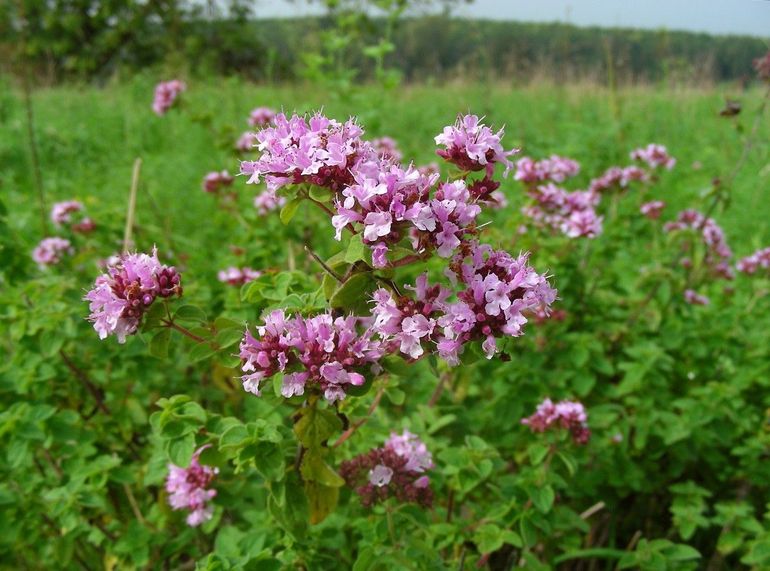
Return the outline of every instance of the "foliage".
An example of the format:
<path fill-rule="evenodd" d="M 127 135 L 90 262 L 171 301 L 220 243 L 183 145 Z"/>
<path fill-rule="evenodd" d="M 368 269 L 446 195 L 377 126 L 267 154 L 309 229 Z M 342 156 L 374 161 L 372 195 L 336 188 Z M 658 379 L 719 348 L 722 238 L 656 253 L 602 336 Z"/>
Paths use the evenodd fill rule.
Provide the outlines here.
<path fill-rule="evenodd" d="M 679 239 L 638 213 L 641 202 L 662 197 L 669 205 L 662 218 L 672 220 L 678 207 L 711 205 L 715 195 L 697 196 L 714 175 L 727 179 L 751 129 L 733 129 L 754 118 L 720 119 L 716 94 L 623 93 L 619 118 L 604 110 L 605 93 L 418 90 L 393 99 L 363 91 L 361 121 L 373 134 L 391 134 L 420 164 L 430 159 L 431 139 L 458 109 L 489 107 L 488 122 L 507 123 L 509 143 L 520 137 L 531 156 L 568 153 L 581 161 L 580 186 L 656 134 L 679 161 L 655 183 L 603 198 L 604 234 L 577 241 L 532 228 L 520 235 L 526 192 L 510 178 L 501 187 L 511 206 L 484 214 L 489 242 L 509 250 L 532 250 L 532 264 L 552 273 L 565 319 L 529 324 L 525 336 L 504 345 L 510 361 L 467 354 L 461 367 L 450 368 L 433 359 L 388 362 L 385 374 L 334 406 L 280 397 L 280 378 L 254 398 L 239 387 L 236 350 L 244 325 L 262 323 L 264 312 L 277 306 L 315 314 L 328 303 L 319 286 L 326 273 L 304 249 L 307 244 L 332 270 L 363 261 L 357 243 L 336 242 L 325 214 L 306 199 L 261 218 L 251 205 L 255 192 L 241 177 L 234 182 L 235 196 L 204 194 L 198 187 L 208 168 L 234 168 L 235 117 L 245 119 L 250 103 L 319 108 L 323 94 L 259 91 L 234 83 L 207 87 L 190 83 L 181 107 L 160 118 L 151 113 L 152 87 L 141 79 L 125 87 L 79 95 L 61 89 L 36 96 L 46 189 L 58 199 L 79 198 L 97 223 L 94 233 L 72 237 L 78 253 L 44 272 L 35 267 L 29 253 L 43 235 L 37 224 L 19 98 L 12 97 L 0 144 L 4 190 L 0 219 L 0 340 L 7 357 L 0 367 L 0 475 L 0 551 L 5 568 L 127 568 L 269 569 L 510 568 L 577 568 L 591 561 L 611 569 L 767 568 L 770 536 L 767 500 L 768 411 L 768 277 L 739 276 L 726 292 L 723 283 L 704 279 L 697 284 L 713 301 L 706 307 L 687 305 L 681 293 L 695 280 L 675 263 L 681 256 Z M 124 344 L 100 340 L 86 321 L 83 295 L 99 271 L 94 262 L 120 250 L 131 161 L 137 153 L 145 159 L 134 238 L 143 251 L 157 243 L 162 260 L 174 263 L 183 276 L 184 298 L 169 304 L 171 314 L 147 313 L 143 330 Z M 365 509 L 335 472 L 343 461 L 382 445 L 391 430 L 418 433 L 433 454 L 433 509 L 391 501 Z M 770 158 L 764 123 L 741 171 L 729 181 L 730 210 L 721 191 L 715 212 L 737 254 L 746 255 L 770 239 L 755 191 Z M 201 463 L 218 467 L 213 519 L 194 529 L 168 506 L 163 484 L 169 462 L 184 467 L 202 444 Z M 521 423 L 545 397 L 580 399 L 588 409 L 591 441 L 580 447 L 559 431 L 535 433 Z M 263 276 L 239 289 L 217 282 L 216 270 L 235 263 L 261 269 Z M 412 283 L 416 270 L 396 269 L 392 280 Z M 746 110 L 757 108 L 761 95 L 753 92 L 744 101 Z M 343 120 L 354 108 L 326 109 Z M 443 270 L 443 263 L 430 262 L 429 271 Z M 162 327 L 164 318 L 180 328 Z"/>

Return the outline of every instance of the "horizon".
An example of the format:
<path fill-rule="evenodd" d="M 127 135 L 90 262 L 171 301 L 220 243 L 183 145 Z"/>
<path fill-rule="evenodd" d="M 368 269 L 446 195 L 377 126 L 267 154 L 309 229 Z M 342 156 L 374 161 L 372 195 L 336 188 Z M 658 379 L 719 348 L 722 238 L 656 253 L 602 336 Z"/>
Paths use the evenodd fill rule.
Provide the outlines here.
<path fill-rule="evenodd" d="M 535 4 L 522 0 L 475 0 L 470 4 L 460 4 L 451 10 L 452 17 L 469 19 L 569 25 L 583 28 L 594 27 L 604 28 L 678 31 L 725 36 L 735 35 L 756 37 L 770 41 L 770 2 L 763 0 L 647 0 L 642 4 L 633 0 L 542 0 Z M 280 18 L 293 18 L 322 15 L 327 12 L 316 3 L 309 4 L 307 0 L 272 0 L 268 6 L 258 5 L 257 19 Z M 441 13 L 435 9 L 410 10 L 410 16 L 417 16 Z"/>

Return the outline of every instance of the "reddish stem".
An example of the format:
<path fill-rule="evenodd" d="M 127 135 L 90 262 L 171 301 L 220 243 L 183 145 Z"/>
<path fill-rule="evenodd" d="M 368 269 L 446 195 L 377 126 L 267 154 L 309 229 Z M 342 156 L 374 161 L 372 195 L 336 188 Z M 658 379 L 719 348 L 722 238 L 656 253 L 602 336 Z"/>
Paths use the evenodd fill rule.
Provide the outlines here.
<path fill-rule="evenodd" d="M 378 405 L 384 393 L 385 388 L 384 384 L 379 390 L 369 408 L 365 417 L 356 422 L 341 435 L 333 445 L 334 449 L 342 444 L 353 435 L 358 428 L 367 422 Z"/>
<path fill-rule="evenodd" d="M 203 338 L 193 333 L 187 329 L 179 325 L 172 321 L 163 320 L 162 322 L 164 326 L 168 327 L 177 331 L 189 338 L 199 343 L 208 343 L 214 346 L 210 341 Z"/>

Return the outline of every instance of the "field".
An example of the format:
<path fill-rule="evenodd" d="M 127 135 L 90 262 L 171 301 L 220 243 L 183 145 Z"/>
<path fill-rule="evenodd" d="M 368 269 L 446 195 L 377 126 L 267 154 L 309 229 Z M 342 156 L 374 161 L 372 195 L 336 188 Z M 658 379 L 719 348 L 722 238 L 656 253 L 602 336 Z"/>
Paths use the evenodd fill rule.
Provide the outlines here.
<path fill-rule="evenodd" d="M 15 88 L 0 93 L 0 228 L 0 351 L 9 356 L 0 363 L 0 521 L 0 569 L 190 569 L 616 569 L 767 569 L 770 562 L 768 495 L 770 364 L 767 266 L 723 280 L 741 258 L 770 244 L 770 121 L 757 118 L 768 96 L 762 86 L 705 89 L 534 84 L 519 89 L 500 84 L 409 85 L 391 90 L 364 85 L 343 96 L 313 85 L 262 86 L 231 79 L 191 81 L 175 106 L 161 117 L 151 111 L 154 82 L 142 76 L 100 88 L 67 86 L 36 90 L 31 101 L 39 166 L 31 160 L 24 94 Z M 438 159 L 434 137 L 461 114 L 474 113 L 496 129 L 505 126 L 504 147 L 539 160 L 557 154 L 580 162 L 580 172 L 563 186 L 581 190 L 612 165 L 628 166 L 630 151 L 658 142 L 677 160 L 673 169 L 650 167 L 641 181 L 610 189 L 596 199 L 604 230 L 578 238 L 533 222 L 521 209 L 537 200 L 535 187 L 495 174 L 509 205 L 484 211 L 458 247 L 473 249 L 469 236 L 511 253 L 532 252 L 528 263 L 558 291 L 558 297 L 528 308 L 522 337 L 514 334 L 469 338 L 457 366 L 449 366 L 432 332 L 407 359 L 404 347 L 382 358 L 384 373 L 358 365 L 339 401 L 316 387 L 282 396 L 287 377 L 237 349 L 247 326 L 253 333 L 276 308 L 303 315 L 369 315 L 376 286 L 407 299 L 419 274 L 447 282 L 448 256 L 403 254 L 407 240 L 392 249 L 404 258 L 379 267 L 362 230 L 334 241 L 332 191 L 317 185 L 289 185 L 289 207 L 260 215 L 251 202 L 264 189 L 241 176 L 219 194 L 202 191 L 202 180 L 211 170 L 238 173 L 240 156 L 233 147 L 258 105 L 298 113 L 318 111 L 342 121 L 354 115 L 368 138 L 395 138 L 406 162 L 441 162 L 442 177 L 478 177 Z M 94 332 L 83 297 L 104 270 L 104 261 L 129 246 L 132 251 L 157 253 L 182 276 L 183 296 L 152 294 L 138 331 L 123 344 Z M 42 238 L 59 233 L 48 218 L 53 203 L 80 200 L 97 230 L 71 237 L 76 249 L 59 263 L 39 269 L 30 255 Z M 217 467 L 204 478 L 217 491 L 202 519 L 191 524 L 170 501 L 169 464 L 192 470 L 198 463 Z M 432 454 L 418 471 L 382 463 L 364 473 L 365 491 L 351 483 L 366 454 L 388 456 L 382 442 L 405 429 L 418 434 Z M 538 429 L 531 418 L 547 396 L 588 412 L 584 420 Z M 229 266 L 250 266 L 264 275 L 241 288 L 223 284 L 216 274 Z M 240 378 L 255 364 L 270 371 L 259 398 L 245 391 Z M 668 231 L 662 226 L 690 207 L 715 219 Z M 667 203 L 660 220 L 640 215 L 640 205 L 656 198 Z M 141 158 L 134 215 L 127 213 L 135 159 Z M 743 110 L 735 117 L 719 116 L 726 99 L 739 99 Z M 714 247 L 727 241 L 726 270 L 714 266 Z M 35 172 L 39 169 L 45 203 L 43 227 Z M 389 481 L 405 474 L 409 479 L 397 492 Z M 536 287 L 523 280 L 504 295 Z M 124 239 L 127 216 L 133 218 L 128 243 Z M 709 296 L 703 306 L 691 293 Z"/>

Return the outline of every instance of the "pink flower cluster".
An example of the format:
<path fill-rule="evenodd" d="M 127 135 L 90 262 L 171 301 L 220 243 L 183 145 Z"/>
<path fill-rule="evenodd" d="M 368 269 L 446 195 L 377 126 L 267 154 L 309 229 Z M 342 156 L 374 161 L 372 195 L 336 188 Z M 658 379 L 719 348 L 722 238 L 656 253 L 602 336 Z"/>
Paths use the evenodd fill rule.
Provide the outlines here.
<path fill-rule="evenodd" d="M 276 115 L 276 113 L 272 108 L 262 106 L 256 108 L 251 111 L 248 120 L 248 124 L 252 127 L 264 127 L 269 125 Z"/>
<path fill-rule="evenodd" d="M 417 278 L 414 297 L 406 296 L 395 297 L 387 290 L 382 288 L 373 293 L 374 307 L 371 313 L 375 320 L 372 328 L 384 341 L 391 352 L 399 351 L 413 359 L 417 359 L 425 353 L 424 343 L 436 343 L 440 331 L 436 320 L 444 315 L 442 310 L 451 292 L 438 285 L 429 286 L 427 276 L 423 274 Z"/>
<path fill-rule="evenodd" d="M 186 519 L 188 525 L 194 527 L 211 519 L 213 515 L 213 508 L 209 503 L 217 494 L 217 490 L 208 488 L 218 472 L 218 468 L 200 464 L 199 458 L 202 451 L 209 446 L 203 446 L 194 452 L 189 468 L 182 468 L 172 464 L 168 465 L 168 474 L 166 480 L 166 490 L 169 494 L 168 499 L 169 505 L 175 510 L 186 510 L 190 512 Z"/>
<path fill-rule="evenodd" d="M 317 113 L 308 119 L 295 114 L 289 119 L 281 113 L 275 116 L 273 125 L 256 133 L 257 148 L 262 155 L 255 161 L 245 161 L 241 163 L 241 173 L 250 175 L 249 183 L 258 183 L 264 178 L 268 189 L 274 191 L 286 185 L 308 183 L 328 188 L 334 191 L 340 190 L 353 182 L 352 170 L 363 160 L 369 160 L 373 153 L 371 146 L 360 138 L 364 131 L 351 119 L 343 124 Z"/>
<path fill-rule="evenodd" d="M 488 359 L 498 352 L 496 339 L 503 336 L 517 337 L 523 334 L 523 327 L 528 321 L 526 315 L 541 309 L 547 310 L 556 299 L 556 290 L 551 287 L 545 275 L 537 273 L 528 263 L 528 253 L 514 257 L 504 251 L 494 250 L 489 245 L 474 243 L 469 245 L 454 258 L 450 267 L 454 275 L 453 282 L 459 290 L 456 296 L 458 301 L 445 305 L 445 315 L 438 319 L 438 325 L 443 328 L 443 337 L 438 342 L 438 354 L 450 364 L 456 364 L 465 343 L 482 340 L 482 348 Z"/>
<path fill-rule="evenodd" d="M 67 224 L 71 221 L 71 213 L 81 212 L 84 208 L 82 203 L 72 200 L 68 201 L 58 202 L 53 205 L 51 212 L 51 219 L 55 225 L 60 226 Z"/>
<path fill-rule="evenodd" d="M 664 228 L 665 232 L 682 231 L 689 231 L 700 235 L 700 239 L 706 247 L 704 262 L 714 275 L 721 278 L 730 280 L 734 278 L 734 273 L 730 265 L 730 260 L 732 256 L 732 251 L 727 244 L 724 232 L 720 226 L 711 218 L 706 218 L 699 212 L 688 208 L 678 214 L 676 221 L 665 223 Z M 688 259 L 684 265 L 690 264 Z"/>
<path fill-rule="evenodd" d="M 515 178 L 524 184 L 533 203 L 521 209 L 523 213 L 534 221 L 536 225 L 560 232 L 571 238 L 585 237 L 592 238 L 602 233 L 603 218 L 596 213 L 603 192 L 626 189 L 632 181 L 649 181 L 649 174 L 639 166 L 611 167 L 600 176 L 591 180 L 587 190 L 569 191 L 553 183 L 560 183 L 579 173 L 579 164 L 573 160 L 554 155 L 540 162 L 525 156 L 517 162 Z M 632 152 L 632 157 L 643 160 L 653 167 L 662 165 L 671 168 L 675 162 L 661 145 L 652 145 Z M 655 215 L 656 201 L 643 206 L 643 214 L 649 212 L 650 217 L 659 216 L 659 212 Z"/>
<path fill-rule="evenodd" d="M 311 319 L 289 318 L 280 312 L 269 315 L 256 340 L 248 332 L 241 347 L 245 389 L 258 394 L 260 381 L 278 372 L 284 372 L 284 395 L 303 394 L 305 383 L 313 382 L 331 402 L 345 396 L 344 386 L 363 383 L 362 375 L 350 368 L 373 364 L 385 353 L 400 352 L 412 359 L 420 358 L 426 351 L 437 352 L 450 363 L 457 363 L 466 343 L 479 341 L 489 358 L 498 351 L 496 337 L 520 335 L 528 313 L 547 312 L 556 295 L 545 278 L 528 266 L 526 255 L 515 258 L 475 242 L 481 205 L 498 200 L 493 194 L 500 185 L 491 178 L 496 162 L 511 167 L 500 141 L 503 131 L 493 132 L 474 116 L 460 117 L 455 125 L 447 127 L 435 140 L 447 148 L 438 153 L 467 171 L 484 170 L 483 178 L 472 182 L 467 176 L 451 182 L 440 182 L 438 173 L 423 172 L 411 165 L 405 168 L 392 159 L 378 156 L 376 146 L 361 139 L 362 131 L 353 121 L 342 124 L 316 114 L 308 120 L 294 115 L 290 120 L 279 114 L 272 125 L 258 134 L 260 155 L 257 161 L 242 164 L 242 171 L 252 174 L 250 182 L 266 179 L 269 194 L 285 185 L 308 183 L 332 189 L 335 211 L 331 220 L 339 241 L 345 228 L 354 232 L 370 248 L 375 269 L 425 259 L 433 253 L 451 260 L 449 275 L 457 287 L 456 298 L 449 302 L 451 292 L 439 286 L 429 286 L 424 276 L 417 280 L 413 296 L 395 296 L 384 288 L 374 295 L 373 324 L 357 338 L 360 346 L 349 356 L 347 335 L 364 326 L 363 319 L 353 318 L 333 320 L 326 314 Z M 342 356 L 336 353 L 340 346 L 336 338 L 329 341 L 328 351 L 317 351 L 318 334 L 304 338 L 306 328 L 344 337 Z M 389 260 L 390 251 L 407 242 L 416 253 Z M 552 167 L 565 172 L 575 167 Z"/>
<path fill-rule="evenodd" d="M 676 159 L 670 156 L 665 146 L 652 143 L 645 147 L 633 150 L 630 154 L 630 158 L 644 163 L 651 169 L 663 168 L 670 170 L 676 165 Z"/>
<path fill-rule="evenodd" d="M 482 123 L 478 115 L 459 115 L 455 124 L 444 128 L 443 132 L 435 137 L 436 145 L 444 145 L 444 149 L 437 150 L 438 155 L 466 172 L 478 171 L 484 169 L 490 177 L 493 172 L 495 163 L 500 163 L 505 166 L 504 177 L 513 166 L 508 157 L 519 152 L 517 148 L 506 152 L 502 147 L 501 140 L 504 133 L 504 128 L 494 133 L 489 127 Z"/>
<path fill-rule="evenodd" d="M 633 166 L 621 167 L 613 166 L 608 169 L 599 177 L 591 180 L 589 184 L 589 191 L 597 193 L 601 193 L 612 190 L 621 189 L 626 189 L 632 181 L 647 181 L 649 177 L 645 171 L 639 167 Z"/>
<path fill-rule="evenodd" d="M 247 330 L 239 348 L 243 374 L 242 379 L 244 390 L 259 396 L 261 381 L 278 373 L 283 373 L 282 395 L 287 398 L 304 394 L 306 388 L 317 388 L 330 403 L 346 397 L 346 387 L 364 385 L 366 372 L 380 373 L 378 362 L 383 355 L 381 343 L 375 339 L 369 330 L 361 330 L 359 317 L 341 317 L 335 318 L 327 313 L 308 318 L 300 316 L 289 317 L 281 310 L 275 310 L 266 317 L 264 325 L 257 327 L 257 337 Z"/>
<path fill-rule="evenodd" d="M 693 305 L 701 305 L 705 306 L 710 304 L 710 300 L 707 296 L 699 294 L 691 289 L 687 289 L 684 293 L 684 298 L 687 303 Z"/>
<path fill-rule="evenodd" d="M 576 176 L 580 171 L 580 167 L 579 163 L 571 159 L 553 154 L 550 158 L 537 161 L 529 157 L 523 157 L 516 162 L 516 171 L 514 176 L 514 180 L 520 181 L 528 185 L 536 184 L 549 181 L 557 183 L 562 183 L 568 178 Z"/>
<path fill-rule="evenodd" d="M 51 211 L 51 219 L 57 227 L 68 226 L 73 232 L 80 233 L 88 233 L 94 230 L 95 226 L 94 222 L 88 217 L 83 215 L 84 211 L 84 207 L 82 203 L 72 200 L 60 202 L 54 204 Z M 79 212 L 81 215 L 76 223 L 72 216 Z"/>
<path fill-rule="evenodd" d="M 641 214 L 648 218 L 652 220 L 657 220 L 661 215 L 666 205 L 665 201 L 655 200 L 644 203 L 640 206 L 640 210 Z"/>
<path fill-rule="evenodd" d="M 528 264 L 527 254 L 515 258 L 502 251 L 497 251 L 488 246 L 474 243 L 465 247 L 453 260 L 450 266 L 449 276 L 456 288 L 456 301 L 447 301 L 452 292 L 438 285 L 429 286 L 426 275 L 417 278 L 414 298 L 407 296 L 395 297 L 385 289 L 375 291 L 372 314 L 375 320 L 372 329 L 382 338 L 389 352 L 398 351 L 412 359 L 418 359 L 427 350 L 434 350 L 450 364 L 457 365 L 465 345 L 470 342 L 481 341 L 482 349 L 489 359 L 498 351 L 497 338 L 505 336 L 518 337 L 523 333 L 523 327 L 528 321 L 526 315 L 548 310 L 557 295 L 544 276 L 534 271 Z"/>
<path fill-rule="evenodd" d="M 275 191 L 268 190 L 264 190 L 255 197 L 254 202 L 254 206 L 260 216 L 264 216 L 271 212 L 282 208 L 286 203 L 286 198 L 277 195 Z"/>
<path fill-rule="evenodd" d="M 568 191 L 551 183 L 529 189 L 529 196 L 534 199 L 534 204 L 524 207 L 522 212 L 540 226 L 546 227 L 558 231 L 571 238 L 585 237 L 593 238 L 601 234 L 603 218 L 597 214 L 596 208 L 600 200 L 600 195 L 591 191 Z"/>
<path fill-rule="evenodd" d="M 32 258 L 38 265 L 42 269 L 55 265 L 61 262 L 64 255 L 72 255 L 74 251 L 69 240 L 59 237 L 47 237 L 42 240 L 34 249 L 32 253 Z"/>
<path fill-rule="evenodd" d="M 219 281 L 234 286 L 239 286 L 252 281 L 260 277 L 262 273 L 249 267 L 240 268 L 232 266 L 218 272 L 217 276 Z"/>
<path fill-rule="evenodd" d="M 154 98 L 152 108 L 155 113 L 160 116 L 164 115 L 174 104 L 180 94 L 186 90 L 186 84 L 179 80 L 173 80 L 166 82 L 162 82 L 157 85 L 155 89 Z"/>
<path fill-rule="evenodd" d="M 371 144 L 374 151 L 381 160 L 397 163 L 401 161 L 403 157 L 402 153 L 399 149 L 396 141 L 390 137 L 386 136 L 372 139 Z"/>
<path fill-rule="evenodd" d="M 432 503 L 432 492 L 429 487 L 430 479 L 424 473 L 433 467 L 432 456 L 423 442 L 407 429 L 400 435 L 393 432 L 383 447 L 374 449 L 369 452 L 342 463 L 340 473 L 347 485 L 355 489 L 365 507 L 369 507 L 394 495 L 400 502 L 413 502 L 428 508 Z"/>
<path fill-rule="evenodd" d="M 530 427 L 533 432 L 544 432 L 551 429 L 560 429 L 569 430 L 573 440 L 576 444 L 587 444 L 591 434 L 587 423 L 587 414 L 583 405 L 579 402 L 565 400 L 554 403 L 547 397 L 543 402 L 538 405 L 535 413 L 529 417 L 522 419 L 521 423 Z"/>
<path fill-rule="evenodd" d="M 179 275 L 175 268 L 160 263 L 157 256 L 157 249 L 153 249 L 152 255 L 141 253 L 125 254 L 107 268 L 107 272 L 96 279 L 94 286 L 86 295 L 84 299 L 90 302 L 90 319 L 101 340 L 114 333 L 120 343 L 125 343 L 126 336 L 136 333 L 144 313 L 158 297 L 165 298 L 183 294 Z"/>
<path fill-rule="evenodd" d="M 750 255 L 739 260 L 736 266 L 739 272 L 751 275 L 756 273 L 760 269 L 765 270 L 766 273 L 770 268 L 770 247 L 758 250 Z"/>
<path fill-rule="evenodd" d="M 235 144 L 235 149 L 239 152 L 243 153 L 247 153 L 255 149 L 255 146 L 257 142 L 257 137 L 255 132 L 248 131 L 241 134 Z"/>
<path fill-rule="evenodd" d="M 202 187 L 204 192 L 215 194 L 219 192 L 222 188 L 227 187 L 232 185 L 234 181 L 234 177 L 229 174 L 227 170 L 209 172 L 203 179 Z"/>
<path fill-rule="evenodd" d="M 400 242 L 404 236 L 409 235 L 417 251 L 435 250 L 440 257 L 449 258 L 464 239 L 465 235 L 475 231 L 474 223 L 481 210 L 480 206 L 474 202 L 465 182 L 460 180 L 440 184 L 432 199 L 429 194 L 431 187 L 438 180 L 438 175 L 424 176 L 411 166 L 406 171 L 397 165 L 391 165 L 368 176 L 362 172 L 357 173 L 354 183 L 342 191 L 344 199 L 336 204 L 337 213 L 332 219 L 338 241 L 343 229 L 353 223 L 363 224 L 363 241 L 372 249 L 374 267 L 383 267 L 387 265 L 388 246 Z"/>

